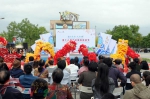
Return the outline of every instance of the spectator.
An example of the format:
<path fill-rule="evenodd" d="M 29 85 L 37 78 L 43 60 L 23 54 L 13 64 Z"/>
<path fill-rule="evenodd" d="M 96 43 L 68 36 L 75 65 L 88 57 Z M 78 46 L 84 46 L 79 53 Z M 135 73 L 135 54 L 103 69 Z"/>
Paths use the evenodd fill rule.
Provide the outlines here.
<path fill-rule="evenodd" d="M 32 69 L 32 73 L 31 71 L 32 75 L 34 75 L 34 72 L 37 67 L 38 69 L 39 63 L 38 61 L 34 61 Z"/>
<path fill-rule="evenodd" d="M 78 74 L 79 76 L 82 72 L 87 71 L 88 71 L 89 59 L 87 58 L 86 57 L 83 61 L 84 66 L 83 66 L 79 69 Z"/>
<path fill-rule="evenodd" d="M 2 69 L 9 70 L 9 69 L 6 63 L 1 63 L 0 66 L 0 71 Z"/>
<path fill-rule="evenodd" d="M 145 79 L 148 78 L 146 77 L 150 75 L 150 71 L 144 71 L 143 74 L 143 78 L 142 76 L 143 80 L 142 82 L 146 87 L 146 83 Z"/>
<path fill-rule="evenodd" d="M 150 99 L 150 95 L 149 92 L 150 94 L 150 89 L 146 87 L 146 86 L 141 83 L 141 77 L 137 74 L 133 74 L 130 78 L 131 83 L 133 87 L 133 89 L 129 90 L 126 91 L 123 97 L 123 99 Z"/>
<path fill-rule="evenodd" d="M 21 68 L 21 60 L 17 58 L 16 58 L 13 63 L 13 66 L 11 70 L 10 69 L 10 74 L 12 78 L 18 78 L 22 75 L 24 75 L 24 73 L 22 69 Z"/>
<path fill-rule="evenodd" d="M 29 59 L 28 65 L 29 63 L 32 67 L 34 62 L 34 57 L 32 56 L 30 56 Z"/>
<path fill-rule="evenodd" d="M 70 66 L 69 64 L 66 68 L 70 69 L 71 72 L 70 77 L 71 80 L 77 80 L 75 79 L 74 78 L 75 75 L 77 78 L 78 74 L 77 71 L 79 70 L 78 66 L 75 65 L 75 63 L 74 59 L 71 59 L 70 62 Z"/>
<path fill-rule="evenodd" d="M 98 64 L 103 63 L 103 59 L 105 58 L 103 55 L 99 55 L 98 57 L 99 61 Z"/>
<path fill-rule="evenodd" d="M 83 87 L 91 87 L 92 81 L 92 80 L 96 78 L 96 73 L 98 65 L 96 62 L 90 62 L 89 67 L 88 65 L 88 70 L 90 71 L 85 71 L 80 74 L 78 81 L 79 84 L 82 84 Z M 92 87 L 91 89 L 91 93 L 81 92 L 80 97 L 80 99 L 91 99 L 92 95 L 93 97 Z"/>
<path fill-rule="evenodd" d="M 24 65 L 25 63 L 25 56 L 21 56 L 21 65 Z"/>
<path fill-rule="evenodd" d="M 49 73 L 53 73 L 53 72 L 57 67 L 53 65 L 54 61 L 53 60 L 49 60 L 48 63 L 48 67 L 47 68 Z"/>
<path fill-rule="evenodd" d="M 80 63 L 82 68 L 83 65 L 84 67 L 84 60 L 89 58 L 86 56 L 85 55 Z"/>
<path fill-rule="evenodd" d="M 79 58 L 77 57 L 74 58 L 75 63 L 76 67 L 77 65 L 79 69 L 81 66 L 79 63 Z"/>
<path fill-rule="evenodd" d="M 39 64 L 38 69 L 37 67 L 34 71 L 34 75 L 41 78 L 48 78 L 48 70 L 44 68 L 45 62 L 45 61 L 41 59 L 39 62 Z M 44 80 L 49 80 L 47 79 L 46 79 Z"/>
<path fill-rule="evenodd" d="M 38 78 L 39 77 L 34 76 L 31 74 L 32 68 L 33 67 L 29 64 L 26 64 L 24 67 L 24 69 L 25 75 L 21 75 L 19 78 L 20 83 L 22 86 L 26 88 L 30 88 L 32 83 L 34 83 L 32 82 Z"/>
<path fill-rule="evenodd" d="M 116 88 L 117 87 L 118 87 L 118 83 L 117 79 L 119 78 L 121 81 L 120 85 L 119 86 L 125 86 L 127 78 L 126 80 L 126 78 L 122 72 L 116 68 L 110 67 L 112 66 L 112 62 L 111 58 L 106 58 L 103 60 L 103 64 L 104 62 L 109 68 L 109 77 L 110 77 L 114 80 Z"/>
<path fill-rule="evenodd" d="M 114 62 L 116 67 L 122 72 L 124 72 L 123 65 L 122 64 L 122 60 L 120 59 L 115 59 Z"/>
<path fill-rule="evenodd" d="M 4 58 L 0 56 L 0 63 L 1 65 L 4 61 Z"/>
<path fill-rule="evenodd" d="M 136 70 L 140 72 L 141 68 L 140 64 L 139 66 L 140 61 L 139 58 L 134 58 L 133 60 L 136 64 Z"/>
<path fill-rule="evenodd" d="M 44 80 L 40 78 L 36 79 L 32 84 L 31 87 L 31 91 L 32 99 L 45 99 L 47 97 L 48 93 L 48 83 Z"/>
<path fill-rule="evenodd" d="M 21 92 L 18 90 L 10 86 L 9 86 L 8 82 L 10 77 L 10 75 L 9 71 L 5 70 L 6 69 L 1 69 L 0 72 L 0 92 L 2 96 L 2 99 L 24 99 Z"/>
<path fill-rule="evenodd" d="M 101 99 L 103 97 L 104 99 L 103 95 L 110 93 L 113 93 L 113 91 L 115 88 L 115 84 L 113 79 L 108 76 L 109 72 L 109 68 L 106 64 L 102 63 L 98 65 L 98 73 L 96 79 L 95 78 L 92 82 L 92 88 L 94 95 L 94 99 Z"/>
<path fill-rule="evenodd" d="M 48 93 L 50 93 L 47 97 L 47 99 L 52 99 L 53 97 L 57 97 L 57 99 L 62 99 L 62 97 L 65 97 L 63 99 L 73 99 L 71 93 L 69 89 L 66 85 L 62 85 L 61 83 L 64 75 L 62 70 L 58 68 L 57 69 L 56 68 L 52 74 L 53 84 L 52 83 L 49 87 L 50 92 Z"/>
<path fill-rule="evenodd" d="M 150 87 L 150 75 L 148 75 L 145 80 L 146 82 L 146 87 L 147 85 L 149 89 Z"/>
<path fill-rule="evenodd" d="M 59 69 L 61 69 L 62 70 L 64 75 L 62 80 L 61 83 L 61 84 L 65 85 L 69 84 L 70 85 L 71 84 L 70 75 L 70 74 L 67 70 L 66 68 L 65 70 L 66 66 L 66 61 L 65 60 L 62 60 L 58 61 L 57 65 Z"/>
<path fill-rule="evenodd" d="M 126 74 L 126 78 L 129 80 L 131 75 L 134 74 L 138 74 L 141 78 L 141 73 L 140 72 L 136 70 L 136 63 L 135 62 L 131 62 L 128 66 L 129 70 L 130 69 L 132 70 Z M 131 84 L 132 83 L 126 83 L 126 88 L 124 89 L 129 90 L 133 88 Z"/>
<path fill-rule="evenodd" d="M 116 98 L 112 93 L 108 93 L 104 95 L 101 99 L 116 99 Z"/>
<path fill-rule="evenodd" d="M 141 69 L 145 70 L 149 70 L 149 67 L 147 61 L 141 61 L 140 65 L 141 67 Z"/>

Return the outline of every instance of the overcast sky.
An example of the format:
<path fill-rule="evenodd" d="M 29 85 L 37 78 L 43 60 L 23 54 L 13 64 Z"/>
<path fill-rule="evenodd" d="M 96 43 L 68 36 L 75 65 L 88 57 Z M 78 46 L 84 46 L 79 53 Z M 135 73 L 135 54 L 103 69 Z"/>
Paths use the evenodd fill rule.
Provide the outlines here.
<path fill-rule="evenodd" d="M 3 18 L 6 18 L 2 20 L 0 19 L 0 32 L 4 31 L 2 30 L 7 30 L 6 28 L 11 21 L 21 22 L 22 19 L 27 18 L 29 19 L 31 23 L 35 24 L 39 24 L 39 26 L 44 26 L 49 32 L 50 28 L 50 20 L 58 20 L 60 19 L 59 12 L 68 11 L 76 13 L 80 15 L 79 17 L 79 21 L 90 21 L 90 28 L 95 28 L 96 25 L 96 31 L 99 32 L 104 32 L 109 29 L 111 29 L 116 25 L 129 25 L 133 24 L 138 25 L 140 26 L 140 30 L 139 32 L 143 35 L 147 35 L 150 31 L 150 0 L 0 0 L 0 18 L 5 17 Z"/>

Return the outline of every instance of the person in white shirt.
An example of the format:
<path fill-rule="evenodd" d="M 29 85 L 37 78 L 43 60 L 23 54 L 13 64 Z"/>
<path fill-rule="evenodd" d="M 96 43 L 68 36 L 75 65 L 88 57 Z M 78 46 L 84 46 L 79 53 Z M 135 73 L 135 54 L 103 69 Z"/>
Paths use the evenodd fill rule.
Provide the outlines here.
<path fill-rule="evenodd" d="M 75 62 L 74 59 L 71 59 L 70 61 L 70 65 L 69 65 L 65 68 L 70 69 L 71 73 L 70 76 L 70 80 L 76 80 L 77 76 L 78 76 L 78 72 L 79 68 L 76 64 L 75 66 Z"/>

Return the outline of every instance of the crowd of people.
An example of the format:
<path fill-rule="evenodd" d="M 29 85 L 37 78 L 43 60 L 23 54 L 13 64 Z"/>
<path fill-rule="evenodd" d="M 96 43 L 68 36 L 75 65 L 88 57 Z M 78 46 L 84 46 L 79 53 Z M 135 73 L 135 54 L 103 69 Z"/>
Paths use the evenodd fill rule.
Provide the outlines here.
<path fill-rule="evenodd" d="M 29 56 L 29 62 L 27 63 L 24 62 L 25 58 L 23 55 L 21 58 L 16 58 L 12 64 L 12 68 L 8 68 L 2 57 L 0 57 L 0 99 L 73 99 L 71 87 L 72 89 L 76 81 L 78 83 L 76 89 L 80 90 L 80 99 L 116 99 L 120 97 L 113 94 L 114 90 L 117 88 L 122 87 L 123 99 L 150 99 L 150 73 L 148 63 L 138 58 L 133 59 L 128 65 L 128 72 L 124 74 L 124 66 L 121 59 L 114 59 L 100 55 L 98 56 L 99 62 L 89 61 L 88 57 L 83 57 L 82 61 L 80 64 L 78 57 L 70 59 L 70 64 L 67 64 L 65 58 L 59 58 L 57 64 L 58 65 L 54 65 L 52 59 L 47 62 L 43 60 L 35 61 L 33 56 Z"/>

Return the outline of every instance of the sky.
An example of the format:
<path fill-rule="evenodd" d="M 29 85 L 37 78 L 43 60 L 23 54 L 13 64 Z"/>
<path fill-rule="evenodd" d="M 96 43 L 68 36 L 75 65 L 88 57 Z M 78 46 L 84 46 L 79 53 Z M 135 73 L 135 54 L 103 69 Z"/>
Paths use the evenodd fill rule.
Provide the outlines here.
<path fill-rule="evenodd" d="M 15 21 L 19 23 L 22 19 L 27 18 L 29 19 L 31 23 L 36 24 L 40 26 L 44 26 L 49 32 L 50 30 L 50 20 L 59 20 L 60 18 L 59 12 L 63 12 L 67 10 L 68 11 L 79 14 L 79 21 L 90 21 L 90 28 L 93 29 L 96 27 L 96 32 L 106 32 L 106 30 L 112 30 L 114 26 L 119 25 L 137 25 L 141 26 L 139 32 L 143 35 L 147 35 L 150 31 L 150 0 L 0 0 L 0 18 L 6 18 L 4 19 L 0 19 L 0 32 L 4 31 L 3 30 L 7 31 L 7 27 L 10 22 Z"/>

